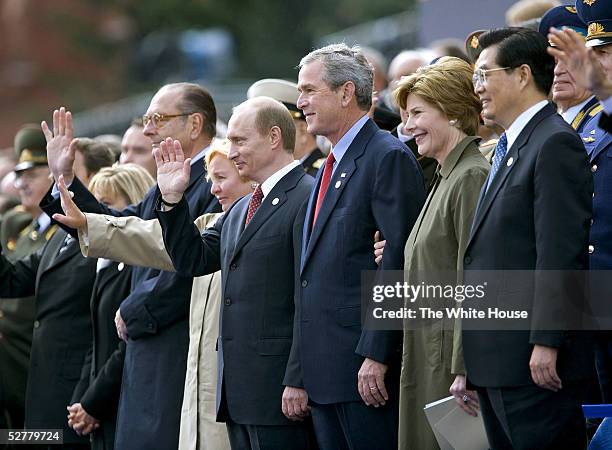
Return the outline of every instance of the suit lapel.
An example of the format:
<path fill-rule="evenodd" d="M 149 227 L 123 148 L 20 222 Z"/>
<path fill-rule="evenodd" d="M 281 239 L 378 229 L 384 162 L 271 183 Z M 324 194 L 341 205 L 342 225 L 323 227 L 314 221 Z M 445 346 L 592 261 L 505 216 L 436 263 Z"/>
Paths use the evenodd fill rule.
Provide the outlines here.
<path fill-rule="evenodd" d="M 59 251 L 63 244 L 67 233 L 62 230 L 58 230 L 49 242 L 48 247 L 44 252 L 43 257 L 41 261 L 39 273 L 42 274 L 62 264 L 77 253 L 80 253 L 80 249 L 76 238 L 60 255 Z"/>
<path fill-rule="evenodd" d="M 244 228 L 237 241 L 230 260 L 235 257 L 246 243 L 248 243 L 255 234 L 261 227 L 287 200 L 287 192 L 294 188 L 298 182 L 305 174 L 301 165 L 294 168 L 279 181 L 267 195 L 247 226 Z M 244 221 L 245 217 L 240 216 Z"/>
<path fill-rule="evenodd" d="M 316 180 L 316 189 L 313 189 L 309 202 L 304 228 L 302 259 L 301 269 L 303 270 L 315 246 L 323 231 L 324 227 L 357 167 L 356 161 L 362 156 L 371 137 L 376 133 L 377 129 L 376 125 L 369 119 L 359 132 L 345 153 L 331 178 L 325 197 L 318 214 L 317 220 L 313 227 L 309 237 L 308 234 L 311 228 L 314 211 L 322 174 L 322 170 L 320 170 Z"/>
<path fill-rule="evenodd" d="M 306 250 L 311 236 L 311 230 L 314 210 L 324 168 L 324 164 L 318 171 L 313 188 L 309 196 L 303 228 L 302 237 L 301 266 L 303 269 L 306 254 Z"/>
<path fill-rule="evenodd" d="M 479 228 L 498 193 L 504 185 L 509 174 L 517 164 L 519 159 L 521 150 L 528 142 L 529 138 L 536 127 L 544 118 L 556 113 L 550 102 L 537 113 L 527 124 L 521 132 L 512 146 L 508 151 L 488 189 L 484 192 L 488 183 L 488 178 L 481 191 L 470 235 L 470 242 Z"/>
<path fill-rule="evenodd" d="M 189 183 L 186 192 L 193 188 L 196 183 L 202 180 L 206 172 L 204 165 L 203 159 L 196 162 L 191 166 L 191 170 Z"/>

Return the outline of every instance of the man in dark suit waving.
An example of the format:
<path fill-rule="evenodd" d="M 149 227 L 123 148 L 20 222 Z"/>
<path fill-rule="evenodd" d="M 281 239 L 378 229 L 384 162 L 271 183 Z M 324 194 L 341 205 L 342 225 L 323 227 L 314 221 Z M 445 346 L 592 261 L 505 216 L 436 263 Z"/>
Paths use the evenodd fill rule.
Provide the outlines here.
<path fill-rule="evenodd" d="M 299 288 L 292 360 L 302 371 L 304 387 L 312 403 L 313 422 L 319 445 L 324 449 L 385 449 L 397 447 L 398 381 L 401 357 L 401 331 L 386 332 L 361 329 L 361 271 L 377 269 L 372 254 L 375 230 L 380 230 L 387 243 L 381 267 L 385 269 L 403 269 L 404 245 L 424 201 L 425 193 L 423 177 L 415 157 L 399 140 L 378 128 L 366 115 L 371 106 L 373 69 L 358 48 L 337 44 L 314 51 L 302 59 L 298 79 L 298 107 L 304 111 L 309 133 L 326 136 L 334 146 L 318 174 L 307 206 L 302 241 Z M 291 380 L 285 379 L 286 386 L 294 386 Z"/>
<path fill-rule="evenodd" d="M 304 449 L 308 447 L 308 407 L 301 400 L 306 396 L 301 389 L 291 389 L 281 406 L 284 378 L 291 380 L 291 386 L 301 386 L 300 371 L 287 365 L 293 334 L 295 268 L 299 260 L 299 233 L 293 232 L 303 218 L 303 206 L 312 188 L 312 179 L 293 158 L 295 139 L 295 125 L 287 108 L 279 102 L 268 97 L 257 97 L 247 101 L 235 108 L 228 125 L 228 138 L 231 142 L 229 157 L 235 164 L 241 176 L 259 184 L 252 195 L 241 198 L 213 227 L 200 234 L 193 222 L 183 195 L 189 176 L 189 164 L 177 141 L 167 140 L 155 154 L 158 171 L 158 183 L 161 193 L 158 215 L 163 230 L 164 242 L 178 273 L 197 276 L 222 270 L 222 300 L 218 348 L 217 420 L 226 422 L 231 446 L 235 449 Z"/>
<path fill-rule="evenodd" d="M 544 274 L 588 269 L 587 250 L 593 185 L 587 156 L 580 139 L 569 125 L 557 114 L 546 98 L 552 83 L 554 60 L 547 53 L 547 40 L 534 31 L 508 28 L 491 31 L 480 36 L 479 42 L 483 50 L 476 63 L 474 85 L 483 105 L 483 116 L 506 129 L 497 145 L 491 171 L 481 193 L 464 259 L 466 285 L 474 282 L 475 270 L 500 270 L 505 278 L 514 270 L 533 271 L 531 279 L 512 284 L 507 282 L 488 299 L 506 305 L 520 303 L 529 313 L 529 319 L 521 330 L 485 331 L 467 330 L 472 325 L 464 320 L 463 342 L 465 363 L 468 380 L 477 389 L 490 446 L 495 449 L 529 449 L 586 448 L 585 425 L 580 405 L 587 397 L 594 371 L 593 348 L 588 336 L 569 331 L 561 312 L 568 311 L 577 298 L 572 298 L 565 289 L 569 285 L 545 282 Z M 553 325 L 550 321 L 551 315 L 559 319 Z"/>

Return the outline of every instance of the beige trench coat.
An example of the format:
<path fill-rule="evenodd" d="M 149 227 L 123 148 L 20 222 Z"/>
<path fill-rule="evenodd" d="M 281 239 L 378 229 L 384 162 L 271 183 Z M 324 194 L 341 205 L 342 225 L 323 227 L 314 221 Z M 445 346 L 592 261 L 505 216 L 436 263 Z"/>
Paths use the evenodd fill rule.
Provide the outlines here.
<path fill-rule="evenodd" d="M 449 153 L 442 166 L 438 168 L 436 181 L 412 230 L 405 247 L 405 272 L 410 284 L 422 281 L 421 277 L 434 276 L 435 271 L 449 271 L 454 276 L 462 270 L 463 253 L 469 237 L 470 228 L 481 188 L 488 174 L 489 164 L 479 151 L 476 137 L 466 137 Z M 400 403 L 399 448 L 407 450 L 426 450 L 439 448 L 423 411 L 426 404 L 449 396 L 449 388 L 457 374 L 464 374 L 459 326 L 453 330 L 453 321 L 446 320 L 429 323 L 424 327 L 404 330 L 403 355 L 400 383 Z"/>
<path fill-rule="evenodd" d="M 229 450 L 230 446 L 225 425 L 216 421 L 216 399 L 217 369 L 215 347 L 218 335 L 221 292 L 221 276 L 219 271 L 205 276 L 194 278 L 190 306 L 190 340 L 188 354 L 183 402 L 182 406 L 179 441 L 179 450 Z M 172 263 L 165 249 L 160 226 L 157 220 L 146 221 L 136 217 L 117 217 L 86 213 L 88 228 L 87 236 L 79 235 L 82 254 L 91 257 L 100 257 L 135 265 L 157 268 L 165 270 L 174 270 Z M 201 230 L 213 224 L 220 214 L 207 214 L 198 218 L 195 223 Z"/>

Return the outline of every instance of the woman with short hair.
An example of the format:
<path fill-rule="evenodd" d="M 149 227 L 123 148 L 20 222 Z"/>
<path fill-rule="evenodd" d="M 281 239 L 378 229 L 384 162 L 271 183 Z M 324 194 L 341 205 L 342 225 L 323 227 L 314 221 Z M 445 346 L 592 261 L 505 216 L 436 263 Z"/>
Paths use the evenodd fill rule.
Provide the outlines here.
<path fill-rule="evenodd" d="M 434 64 L 420 68 L 412 75 L 402 78 L 393 94 L 406 119 L 405 133 L 413 136 L 421 155 L 435 159 L 438 163 L 430 193 L 406 243 L 405 250 L 405 274 L 411 284 L 435 280 L 445 272 L 458 273 L 454 282 L 460 283 L 464 252 L 467 242 L 480 191 L 489 171 L 489 165 L 479 150 L 477 132 L 481 104 L 473 89 L 471 66 L 463 60 L 452 57 L 443 57 Z M 476 394 L 466 391 L 460 339 L 460 334 L 450 319 L 428 321 L 420 326 L 411 326 L 405 321 L 403 358 L 400 382 L 400 416 L 399 435 L 400 449 L 438 449 L 436 440 L 426 419 L 423 409 L 427 404 L 447 396 L 451 385 L 451 391 L 466 412 L 475 416 L 478 407 Z"/>

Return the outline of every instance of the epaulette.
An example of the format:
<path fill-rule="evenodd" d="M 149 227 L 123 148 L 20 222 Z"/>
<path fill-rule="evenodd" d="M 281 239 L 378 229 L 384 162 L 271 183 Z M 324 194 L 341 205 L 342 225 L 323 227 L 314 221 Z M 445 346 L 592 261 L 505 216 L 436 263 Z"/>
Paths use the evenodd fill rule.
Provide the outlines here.
<path fill-rule="evenodd" d="M 591 117 L 593 117 L 603 110 L 603 105 L 599 104 L 597 106 L 590 111 L 588 115 Z"/>

